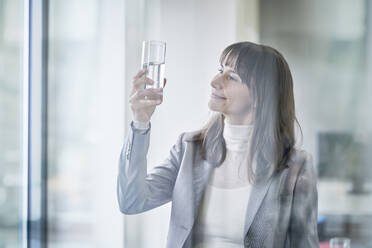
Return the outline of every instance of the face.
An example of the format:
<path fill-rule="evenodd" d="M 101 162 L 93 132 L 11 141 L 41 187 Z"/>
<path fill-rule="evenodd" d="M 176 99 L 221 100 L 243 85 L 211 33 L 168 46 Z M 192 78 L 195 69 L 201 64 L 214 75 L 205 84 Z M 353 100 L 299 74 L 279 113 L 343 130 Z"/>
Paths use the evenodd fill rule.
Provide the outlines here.
<path fill-rule="evenodd" d="M 221 65 L 221 68 L 218 69 L 218 74 L 212 79 L 211 84 L 211 94 L 208 106 L 212 111 L 220 112 L 224 114 L 228 119 L 246 119 L 246 116 L 250 114 L 252 101 L 251 92 L 248 87 L 234 70 L 234 69 L 226 65 Z"/>

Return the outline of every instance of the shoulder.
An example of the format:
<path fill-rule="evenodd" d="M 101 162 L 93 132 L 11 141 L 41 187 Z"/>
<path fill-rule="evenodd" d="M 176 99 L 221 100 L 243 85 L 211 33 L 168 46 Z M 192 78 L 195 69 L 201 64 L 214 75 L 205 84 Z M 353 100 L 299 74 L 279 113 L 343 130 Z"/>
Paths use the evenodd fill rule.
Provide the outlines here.
<path fill-rule="evenodd" d="M 183 142 L 196 142 L 201 141 L 200 134 L 201 136 L 201 130 L 194 130 L 196 131 L 192 131 L 182 132 L 180 135 L 180 136 Z"/>
<path fill-rule="evenodd" d="M 298 149 L 294 149 L 294 150 L 288 162 L 288 167 L 293 170 L 297 170 L 299 171 L 311 169 L 313 168 L 313 158 L 311 154 L 305 150 Z"/>
<path fill-rule="evenodd" d="M 316 174 L 312 156 L 308 151 L 295 149 L 289 161 L 289 167 L 288 167 L 290 175 L 293 179 L 295 178 L 296 183 L 296 188 L 302 191 L 307 191 L 312 188 L 316 185 Z"/>
<path fill-rule="evenodd" d="M 308 192 L 314 188 L 316 184 L 316 178 L 315 173 L 312 162 L 312 157 L 310 153 L 304 150 L 294 149 L 287 163 L 287 167 L 276 174 L 277 178 L 278 178 L 276 182 L 281 185 L 277 187 L 279 187 L 282 195 L 289 195 L 296 194 L 300 192 Z"/>
<path fill-rule="evenodd" d="M 193 131 L 189 132 L 181 132 L 178 136 L 177 140 L 173 148 L 175 148 L 177 152 L 182 154 L 186 152 L 187 149 L 195 149 L 195 148 L 198 144 L 198 131 Z M 190 147 L 188 144 L 190 142 L 192 143 Z"/>
<path fill-rule="evenodd" d="M 199 131 L 191 131 L 187 132 L 182 132 L 179 134 L 175 145 L 179 148 L 176 150 L 183 151 L 184 151 L 185 144 L 188 142 L 196 142 L 199 140 L 198 137 Z"/>

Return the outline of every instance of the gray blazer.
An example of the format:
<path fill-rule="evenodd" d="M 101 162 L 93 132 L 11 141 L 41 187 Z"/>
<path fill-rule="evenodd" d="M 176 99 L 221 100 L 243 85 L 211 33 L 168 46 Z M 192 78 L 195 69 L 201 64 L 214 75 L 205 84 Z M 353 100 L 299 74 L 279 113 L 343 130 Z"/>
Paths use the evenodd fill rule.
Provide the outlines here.
<path fill-rule="evenodd" d="M 147 173 L 147 154 L 149 146 L 151 125 L 147 130 L 140 130 L 135 128 L 132 121 L 130 125 L 130 129 L 120 155 L 117 185 L 117 196 L 121 212 L 128 215 L 141 213 L 172 201 L 171 215 L 167 240 L 167 248 L 191 248 L 193 240 L 193 224 L 198 212 L 205 188 L 214 167 L 198 155 L 198 142 L 191 141 L 194 132 L 185 132 L 181 134 L 171 149 L 168 157 L 162 162 Z M 317 199 L 316 176 L 313 166 L 312 157 L 304 151 L 296 150 L 289 162 L 289 167 L 280 172 L 275 174 L 266 181 L 253 186 L 246 211 L 244 232 L 241 237 L 244 241 L 244 247 L 265 247 L 308 248 L 319 247 L 317 231 Z"/>

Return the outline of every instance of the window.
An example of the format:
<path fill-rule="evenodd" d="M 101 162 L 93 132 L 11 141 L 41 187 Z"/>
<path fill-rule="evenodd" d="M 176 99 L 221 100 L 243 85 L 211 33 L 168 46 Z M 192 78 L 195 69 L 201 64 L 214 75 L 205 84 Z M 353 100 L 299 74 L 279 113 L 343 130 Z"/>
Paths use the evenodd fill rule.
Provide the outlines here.
<path fill-rule="evenodd" d="M 9 0 L 0 2 L 0 141 L 0 163 L 1 167 L 0 174 L 0 247 L 22 247 L 23 242 L 24 228 L 23 224 L 25 220 L 23 204 L 23 175 L 24 177 L 22 162 L 22 128 L 23 100 L 22 96 L 23 92 L 23 78 L 24 74 L 23 65 L 23 47 L 24 43 L 23 38 L 24 33 L 23 18 L 23 5 L 22 1 L 16 1 Z"/>

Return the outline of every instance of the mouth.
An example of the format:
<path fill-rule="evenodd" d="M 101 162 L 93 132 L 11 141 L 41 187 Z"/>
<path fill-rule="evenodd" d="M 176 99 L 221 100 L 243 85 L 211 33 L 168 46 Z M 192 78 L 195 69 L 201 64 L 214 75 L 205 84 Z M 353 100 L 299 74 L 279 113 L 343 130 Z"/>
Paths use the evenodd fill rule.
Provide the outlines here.
<path fill-rule="evenodd" d="M 211 93 L 211 97 L 217 99 L 226 100 L 227 98 L 217 95 L 213 93 Z"/>

